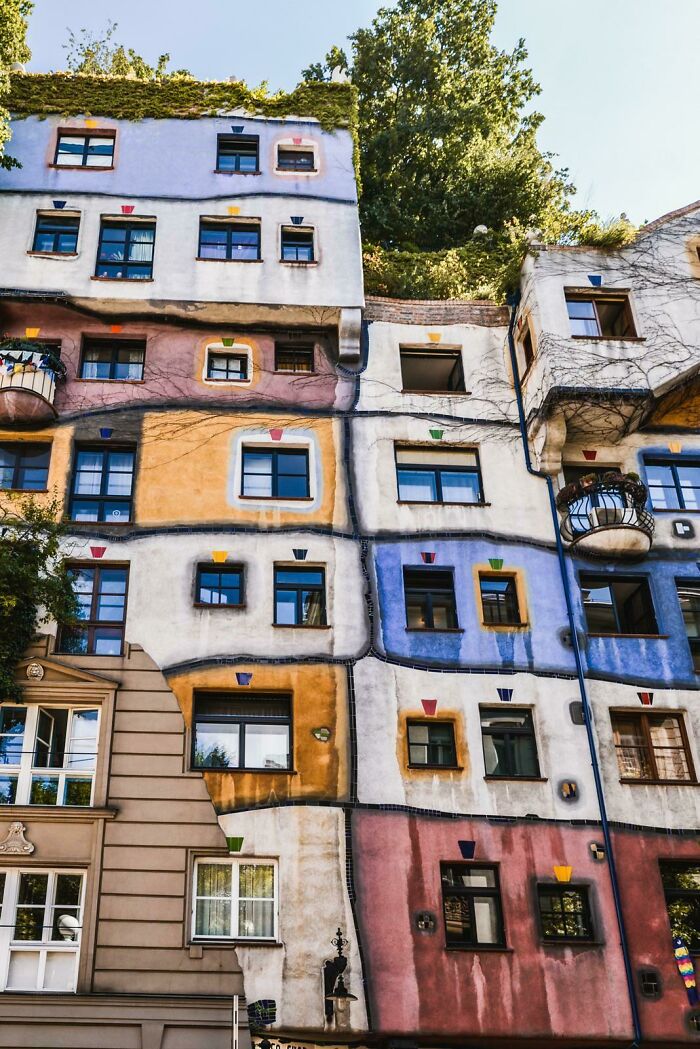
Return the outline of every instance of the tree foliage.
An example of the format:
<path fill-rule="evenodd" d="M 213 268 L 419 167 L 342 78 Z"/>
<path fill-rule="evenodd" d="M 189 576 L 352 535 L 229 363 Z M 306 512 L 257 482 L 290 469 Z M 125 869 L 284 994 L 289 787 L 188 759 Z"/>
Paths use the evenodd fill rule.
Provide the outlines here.
<path fill-rule="evenodd" d="M 0 168 L 5 169 L 18 166 L 17 162 L 5 154 L 5 145 L 11 137 L 9 127 L 9 114 L 4 104 L 8 95 L 10 83 L 9 72 L 13 65 L 26 63 L 31 55 L 26 43 L 27 19 L 33 7 L 31 0 L 0 0 Z"/>
<path fill-rule="evenodd" d="M 575 212 L 569 204 L 573 189 L 565 170 L 555 170 L 551 156 L 540 151 L 535 137 L 543 116 L 527 110 L 540 89 L 526 63 L 527 52 L 522 38 L 510 52 L 498 50 L 491 42 L 497 0 L 399 0 L 394 8 L 381 8 L 369 28 L 360 29 L 351 36 L 352 58 L 336 47 L 320 62 L 303 71 L 307 80 L 327 79 L 334 68 L 345 69 L 359 91 L 360 141 L 363 194 L 361 213 L 364 238 L 382 248 L 435 251 L 465 246 L 477 226 L 484 225 L 496 234 L 520 235 L 530 227 L 539 228 L 546 240 L 575 242 L 582 228 L 596 223 L 594 214 Z"/>
<path fill-rule="evenodd" d="M 127 49 L 113 39 L 118 28 L 118 23 L 110 22 L 101 33 L 95 34 L 84 28 L 77 33 L 69 29 L 68 41 L 65 45 L 67 66 L 71 72 L 97 76 L 127 77 L 143 81 L 177 79 L 192 79 L 192 74 L 187 70 L 168 71 L 167 66 L 170 60 L 170 54 L 166 53 L 160 55 L 154 67 L 131 48 Z"/>
<path fill-rule="evenodd" d="M 61 553 L 61 541 L 65 530 L 58 520 L 59 506 L 57 502 L 40 505 L 33 497 L 9 500 L 0 513 L 0 700 L 20 699 L 20 690 L 13 677 L 16 665 L 26 652 L 38 624 L 49 620 L 70 621 L 77 613 L 76 601 Z"/>

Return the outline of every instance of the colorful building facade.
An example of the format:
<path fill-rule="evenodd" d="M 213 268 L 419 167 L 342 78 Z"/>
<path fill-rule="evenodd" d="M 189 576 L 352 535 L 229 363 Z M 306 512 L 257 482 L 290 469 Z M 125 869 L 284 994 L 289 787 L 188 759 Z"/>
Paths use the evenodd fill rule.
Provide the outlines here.
<path fill-rule="evenodd" d="M 16 76 L 13 151 L 23 166 L 2 175 L 0 235 L 0 495 L 5 505 L 55 498 L 81 611 L 76 623 L 44 625 L 17 672 L 24 702 L 0 702 L 0 1045 L 184 1049 L 283 1045 L 372 1047 L 690 1045 L 700 1036 L 692 972 L 700 943 L 699 759 L 700 585 L 696 534 L 700 492 L 697 404 L 700 206 L 664 217 L 620 251 L 531 247 L 512 303 L 402 302 L 363 297 L 351 88 L 319 84 L 270 112 L 199 84 L 168 114 L 138 85 L 121 84 L 118 106 L 99 80 Z"/>

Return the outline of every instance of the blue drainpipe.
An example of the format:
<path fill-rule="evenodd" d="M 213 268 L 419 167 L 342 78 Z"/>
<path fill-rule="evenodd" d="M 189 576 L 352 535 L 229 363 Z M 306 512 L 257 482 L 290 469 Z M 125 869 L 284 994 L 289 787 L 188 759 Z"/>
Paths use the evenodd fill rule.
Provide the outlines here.
<path fill-rule="evenodd" d="M 623 959 L 635 1038 L 629 1049 L 639 1049 L 642 1039 L 642 1029 L 635 989 L 633 970 L 622 908 L 620 888 L 615 861 L 601 773 L 596 748 L 591 712 L 579 643 L 572 596 L 563 545 L 561 538 L 552 477 L 535 469 L 532 464 L 529 447 L 514 335 L 515 318 L 520 300 L 520 292 L 507 299 L 511 310 L 508 334 L 508 341 L 520 427 L 526 466 L 529 474 L 546 480 L 560 572 L 565 598 L 578 682 L 599 810 Z"/>

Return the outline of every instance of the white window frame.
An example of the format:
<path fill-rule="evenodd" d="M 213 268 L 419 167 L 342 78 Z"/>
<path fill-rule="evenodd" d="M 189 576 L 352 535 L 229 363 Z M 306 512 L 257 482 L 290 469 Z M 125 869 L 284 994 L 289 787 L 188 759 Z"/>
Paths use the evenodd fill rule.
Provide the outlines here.
<path fill-rule="evenodd" d="M 249 345 L 234 342 L 231 346 L 224 346 L 223 341 L 209 343 L 205 349 L 203 369 L 201 378 L 203 383 L 211 387 L 247 386 L 251 384 L 253 377 L 253 365 L 252 350 Z M 241 357 L 247 357 L 247 379 L 212 379 L 208 377 L 209 358 L 211 354 L 215 355 Z"/>
<path fill-rule="evenodd" d="M 274 152 L 273 171 L 278 176 L 291 178 L 303 177 L 307 178 L 319 175 L 320 171 L 320 155 L 319 142 L 315 139 L 307 138 L 300 136 L 294 136 L 302 140 L 294 142 L 294 137 L 287 137 L 279 139 L 274 143 Z M 310 170 L 290 170 L 279 167 L 279 149 L 291 152 L 313 152 L 314 158 L 314 168 Z"/>
<path fill-rule="evenodd" d="M 0 764 L 0 778 L 17 777 L 17 786 L 14 805 L 30 805 L 32 781 L 34 777 L 59 779 L 57 798 L 64 798 L 66 779 L 91 779 L 91 792 L 89 806 L 73 806 L 57 800 L 54 808 L 86 809 L 94 804 L 95 781 L 99 742 L 101 709 L 99 705 L 74 705 L 54 703 L 41 703 L 22 705 L 7 703 L 1 707 L 15 707 L 26 710 L 26 718 L 20 763 L 15 765 Z M 63 767 L 35 767 L 33 763 L 37 740 L 37 733 L 39 714 L 41 710 L 49 712 L 53 710 L 68 711 L 68 724 L 67 743 Z M 97 712 L 95 747 L 92 766 L 88 769 L 82 768 L 72 768 L 64 762 L 69 759 L 73 728 L 73 715 L 78 712 L 93 711 Z M 4 810 L 10 810 L 12 806 L 0 805 L 0 813 Z"/>
<path fill-rule="evenodd" d="M 191 936 L 193 941 L 200 942 L 226 940 L 279 943 L 279 876 L 278 863 L 277 859 L 257 857 L 200 857 L 195 860 L 193 868 L 191 920 Z M 239 912 L 239 869 L 242 865 L 265 866 L 273 866 L 273 902 L 274 930 L 272 937 L 250 936 L 241 935 L 238 928 Z M 212 864 L 227 865 L 232 868 L 231 911 L 231 924 L 229 936 L 204 935 L 196 933 L 196 914 L 197 900 L 202 897 L 197 897 L 197 876 L 200 865 L 214 865 Z"/>
<path fill-rule="evenodd" d="M 82 926 L 85 910 L 86 870 L 55 868 L 22 868 L 16 869 L 0 868 L 0 873 L 5 875 L 4 893 L 0 905 L 0 991 L 34 991 L 49 994 L 76 993 Z M 17 940 L 13 939 L 18 902 L 20 879 L 23 874 L 48 874 L 48 882 L 44 913 L 52 920 L 45 920 L 41 941 Z M 58 875 L 81 876 L 81 888 L 78 909 L 78 920 L 81 924 L 75 941 L 51 940 L 56 882 Z M 74 973 L 71 990 L 44 988 L 47 955 L 53 953 L 74 954 Z M 39 953 L 39 961 L 36 987 L 8 987 L 9 972 L 12 955 L 21 953 Z"/>

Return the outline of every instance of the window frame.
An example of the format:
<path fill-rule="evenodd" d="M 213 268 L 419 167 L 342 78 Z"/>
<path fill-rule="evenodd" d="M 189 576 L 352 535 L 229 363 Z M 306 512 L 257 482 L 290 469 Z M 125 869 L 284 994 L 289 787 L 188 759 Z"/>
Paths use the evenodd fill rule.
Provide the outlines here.
<path fill-rule="evenodd" d="M 273 626 L 278 627 L 290 627 L 308 629 L 323 629 L 328 627 L 326 564 L 318 565 L 305 562 L 301 563 L 287 564 L 275 562 L 273 566 Z M 303 593 L 309 591 L 321 594 L 321 622 L 316 623 L 303 622 Z M 295 623 L 283 623 L 278 621 L 277 616 L 278 592 L 294 593 Z M 278 572 L 294 572 L 314 571 L 321 574 L 322 580 L 320 584 L 295 584 L 287 582 L 278 583 Z"/>
<path fill-rule="evenodd" d="M 288 143 L 278 143 L 275 156 L 275 168 L 276 172 L 298 174 L 314 174 L 318 173 L 317 152 L 315 146 L 311 144 L 298 146 Z M 311 154 L 312 166 L 303 165 L 280 163 L 280 158 L 283 153 L 289 157 L 296 154 L 304 156 Z"/>
<path fill-rule="evenodd" d="M 147 344 L 147 338 L 139 339 L 131 338 L 121 339 L 114 337 L 99 337 L 91 335 L 83 335 L 77 380 L 88 382 L 104 382 L 137 383 L 144 381 Z M 119 352 L 125 349 L 134 352 L 140 349 L 142 356 L 140 377 L 136 379 L 132 378 L 119 378 L 114 375 L 116 368 L 119 363 L 118 358 Z M 85 366 L 93 362 L 86 361 L 85 356 L 87 351 L 109 351 L 109 374 L 108 378 L 86 376 L 84 372 Z"/>
<path fill-rule="evenodd" d="M 459 770 L 455 724 L 454 720 L 437 718 L 431 720 L 424 718 L 407 718 L 406 725 L 407 768 L 418 770 L 424 769 L 437 770 Z M 451 731 L 452 762 L 414 762 L 411 758 L 411 746 L 425 746 L 429 748 L 436 746 L 444 746 L 444 744 L 430 742 L 430 729 L 436 726 L 449 726 Z M 429 736 L 427 744 L 420 744 L 412 743 L 410 737 L 410 730 L 415 727 L 428 728 Z"/>
<path fill-rule="evenodd" d="M 254 175 L 261 173 L 260 164 L 260 135 L 253 135 L 229 133 L 221 133 L 217 135 L 217 149 L 215 173 L 219 174 Z M 237 141 L 251 143 L 255 143 L 255 170 L 243 171 L 240 168 L 240 155 L 236 154 L 237 158 L 237 164 L 232 168 L 220 168 L 220 162 L 223 139 L 233 143 Z"/>
<path fill-rule="evenodd" d="M 311 465 L 310 450 L 309 446 L 297 447 L 286 446 L 281 448 L 277 448 L 266 445 L 261 446 L 243 444 L 241 448 L 241 479 L 240 498 L 256 501 L 275 501 L 282 502 L 293 501 L 297 502 L 311 500 Z M 285 454 L 298 455 L 304 455 L 306 459 L 306 495 L 298 496 L 280 495 L 278 491 L 280 474 L 279 467 L 279 458 Z M 246 456 L 248 454 L 264 454 L 272 456 L 271 481 L 271 495 L 246 494 L 244 490 L 246 478 Z M 281 476 L 304 476 L 303 474 L 293 475 L 286 475 Z"/>
<path fill-rule="evenodd" d="M 68 513 L 71 524 L 98 524 L 125 525 L 134 523 L 134 505 L 137 459 L 137 447 L 133 445 L 110 444 L 85 444 L 79 443 L 74 446 L 70 483 Z M 100 491 L 97 495 L 77 493 L 75 490 L 79 475 L 78 466 L 80 452 L 91 452 L 103 454 L 101 472 Z M 129 495 L 109 495 L 106 490 L 110 478 L 109 457 L 113 453 L 128 453 L 132 454 L 131 489 Z M 105 517 L 104 504 L 110 501 L 128 503 L 128 520 L 110 521 Z M 98 517 L 94 520 L 81 520 L 73 517 L 74 504 L 77 500 L 98 506 Z"/>
<path fill-rule="evenodd" d="M 274 370 L 276 374 L 297 375 L 305 376 L 317 374 L 316 361 L 316 348 L 314 343 L 285 343 L 280 340 L 275 340 L 274 349 Z M 282 353 L 292 354 L 301 353 L 309 354 L 311 366 L 310 370 L 297 369 L 296 366 L 291 369 L 280 368 L 280 362 L 279 358 Z"/>
<path fill-rule="evenodd" d="M 260 219 L 232 218 L 228 220 L 213 218 L 200 217 L 196 261 L 221 262 L 261 262 L 262 226 Z M 222 231 L 226 233 L 225 257 L 218 257 L 202 254 L 203 246 L 202 236 L 203 232 Z M 234 234 L 243 231 L 254 231 L 257 235 L 257 240 L 254 257 L 238 257 L 236 253 L 236 247 L 233 240 Z"/>
<path fill-rule="evenodd" d="M 125 281 L 144 282 L 153 280 L 156 239 L 156 229 L 157 223 L 155 219 L 136 221 L 132 218 L 127 218 L 123 221 L 117 218 L 102 217 L 100 223 L 94 279 L 108 281 Z M 123 228 L 125 231 L 123 259 L 114 261 L 101 258 L 104 243 L 103 238 L 105 229 Z M 133 261 L 128 258 L 131 245 L 131 236 L 134 231 L 140 229 L 146 229 L 152 231 L 153 237 L 151 241 L 134 242 L 151 245 L 151 257 L 147 262 L 139 260 Z M 104 267 L 109 266 L 134 267 L 144 271 L 148 270 L 147 276 L 115 276 L 99 273 L 100 265 Z"/>
<path fill-rule="evenodd" d="M 194 944 L 201 943 L 221 942 L 264 943 L 270 944 L 279 943 L 280 888 L 279 883 L 279 864 L 277 858 L 253 857 L 196 856 L 193 861 L 191 886 L 192 896 L 190 931 L 190 942 Z M 230 865 L 232 869 L 231 906 L 231 934 L 227 936 L 211 936 L 196 933 L 197 900 L 205 897 L 197 897 L 197 874 L 200 866 L 213 864 Z M 240 935 L 238 907 L 233 903 L 240 904 L 240 866 L 273 866 L 273 937 L 246 937 Z"/>
<path fill-rule="evenodd" d="M 489 780 L 503 780 L 530 781 L 542 779 L 538 742 L 533 709 L 528 707 L 513 706 L 509 705 L 501 707 L 480 705 L 479 710 L 480 729 L 484 762 L 485 778 Z M 506 738 L 506 749 L 510 771 L 506 773 L 488 773 L 486 766 L 486 753 L 484 744 L 486 736 L 500 736 Z M 514 769 L 515 763 L 513 759 L 515 748 L 512 737 L 530 738 L 534 745 L 534 755 L 536 770 L 532 775 L 520 775 Z M 507 714 L 511 712 L 527 716 L 528 728 L 520 728 L 516 726 L 509 726 L 499 730 L 495 730 L 483 724 L 483 717 L 491 712 Z"/>
<path fill-rule="evenodd" d="M 525 627 L 529 624 L 522 606 L 520 578 L 516 571 L 495 571 L 479 570 L 478 575 L 478 590 L 481 609 L 481 624 L 484 628 L 493 629 L 513 630 Z M 484 603 L 484 595 L 483 584 L 493 581 L 505 581 L 508 588 L 502 599 L 500 594 L 496 595 L 495 606 L 500 616 L 502 607 L 508 610 L 509 602 L 517 615 L 517 620 L 501 619 L 490 621 L 487 617 L 486 610 L 489 605 Z"/>
<path fill-rule="evenodd" d="M 219 692 L 203 689 L 199 689 L 194 691 L 192 710 L 192 724 L 190 758 L 190 768 L 195 771 L 228 774 L 240 773 L 290 775 L 294 770 L 294 697 L 291 691 L 273 691 Z M 288 731 L 288 746 L 287 765 L 283 768 L 268 768 L 245 765 L 245 744 L 246 726 L 260 724 L 285 726 Z M 196 761 L 197 728 L 198 724 L 215 724 L 223 721 L 239 725 L 238 745 L 239 749 L 239 763 L 235 766 L 216 766 L 201 764 Z M 243 714 L 197 715 L 197 699 L 218 696 L 234 699 L 249 700 L 258 695 L 288 701 L 288 717 L 280 715 L 266 717 L 261 715 Z"/>
<path fill-rule="evenodd" d="M 68 215 L 61 211 L 55 212 L 37 211 L 32 246 L 30 250 L 31 254 L 66 256 L 70 257 L 78 254 L 77 250 L 81 218 L 80 214 Z M 75 236 L 75 247 L 67 252 L 58 249 L 59 237 L 73 232 Z M 53 239 L 53 245 L 51 249 L 37 247 L 37 238 L 42 232 L 46 235 L 51 235 Z M 43 231 L 39 228 L 42 223 L 53 224 L 58 228 Z M 62 225 L 67 228 L 61 230 Z M 69 228 L 72 223 L 73 229 Z"/>
<path fill-rule="evenodd" d="M 630 708 L 612 708 L 609 713 L 612 737 L 620 783 L 624 784 L 692 786 L 697 783 L 697 779 L 685 719 L 684 712 L 672 710 L 643 711 Z M 615 742 L 616 718 L 640 721 L 644 741 L 645 757 L 654 775 L 649 778 L 624 776 L 620 765 L 619 752 L 623 747 Z M 688 779 L 670 779 L 660 778 L 655 753 L 656 749 L 671 749 L 682 750 L 685 758 L 689 774 Z M 652 740 L 650 723 L 655 719 L 665 719 L 674 718 L 679 725 L 681 740 L 681 748 L 655 748 Z"/>
<path fill-rule="evenodd" d="M 693 670 L 696 675 L 700 675 L 700 629 L 696 638 L 689 635 L 687 630 L 686 619 L 681 601 L 681 589 L 694 590 L 697 594 L 699 606 L 696 614 L 700 625 L 700 579 L 689 579 L 681 577 L 676 577 L 675 580 L 676 591 L 679 602 L 679 607 L 681 615 L 683 619 L 685 634 L 689 649 L 693 666 Z"/>
<path fill-rule="evenodd" d="M 52 442 L 21 441 L 3 440 L 0 444 L 0 450 L 7 451 L 14 457 L 12 483 L 9 487 L 0 486 L 0 492 L 48 492 L 48 480 L 51 464 Z M 19 487 L 18 482 L 20 478 L 21 472 L 32 468 L 22 465 L 24 456 L 20 453 L 20 449 L 26 453 L 27 448 L 35 451 L 47 449 L 48 455 L 46 470 L 46 479 L 45 486 L 41 488 Z"/>
<path fill-rule="evenodd" d="M 241 609 L 246 607 L 245 580 L 245 566 L 241 563 L 198 562 L 195 569 L 195 582 L 194 607 L 206 609 Z M 215 573 L 221 576 L 226 573 L 237 573 L 239 577 L 240 602 L 236 604 L 229 604 L 218 602 L 207 602 L 201 600 L 202 583 L 200 577 L 204 572 Z"/>
<path fill-rule="evenodd" d="M 700 468 L 700 459 L 692 457 L 681 456 L 677 457 L 650 456 L 643 459 L 649 496 L 649 501 L 654 513 L 700 513 L 700 509 L 693 507 L 686 507 L 684 493 L 678 473 L 678 468 L 684 466 L 692 468 Z M 654 489 L 649 481 L 647 468 L 650 466 L 670 468 L 674 488 L 679 507 L 669 507 L 657 506 L 654 502 Z"/>
<path fill-rule="evenodd" d="M 206 352 L 205 369 L 205 381 L 209 383 L 224 384 L 247 384 L 251 382 L 250 367 L 251 362 L 249 353 L 244 351 L 233 352 L 234 348 L 215 349 L 208 347 Z M 226 358 L 226 375 L 220 378 L 211 374 L 212 368 L 212 360 Z M 230 360 L 237 360 L 244 363 L 244 369 L 245 374 L 241 377 L 228 376 Z"/>
<path fill-rule="evenodd" d="M 507 943 L 501 886 L 499 865 L 486 862 L 440 861 L 440 882 L 445 948 L 449 950 L 507 950 Z M 442 875 L 445 868 L 462 868 L 472 870 L 485 870 L 492 871 L 495 877 L 495 887 L 460 888 L 447 890 L 450 896 L 466 897 L 470 901 L 469 906 L 471 925 L 476 935 L 477 926 L 473 901 L 473 896 L 487 896 L 496 900 L 496 911 L 499 936 L 497 942 L 480 943 L 477 939 L 472 942 L 448 940 L 447 917 L 445 906 L 446 894 Z"/>
<path fill-rule="evenodd" d="M 57 131 L 56 142 L 53 159 L 51 166 L 59 169 L 101 171 L 115 170 L 116 138 L 117 134 L 116 129 L 75 128 L 59 128 Z M 91 139 L 101 139 L 111 138 L 112 142 L 111 164 L 107 165 L 88 164 L 89 152 L 89 143 Z M 83 149 L 80 163 L 72 164 L 60 164 L 58 160 L 62 138 L 84 138 Z"/>
<path fill-rule="evenodd" d="M 88 655 L 103 658 L 121 658 L 124 654 L 126 625 L 128 606 L 130 567 L 130 562 L 116 562 L 90 561 L 69 561 L 66 566 L 67 570 L 95 570 L 91 595 L 90 618 L 77 618 L 71 625 L 59 624 L 55 651 L 59 654 Z M 98 584 L 104 569 L 109 570 L 119 569 L 125 571 L 124 614 L 120 620 L 99 620 L 96 615 L 100 593 Z M 118 653 L 98 653 L 94 651 L 94 634 L 100 627 L 120 632 L 120 649 Z M 88 640 L 86 652 L 72 652 L 63 647 L 63 635 L 65 630 L 71 628 L 86 631 Z"/>
<path fill-rule="evenodd" d="M 579 573 L 578 579 L 584 620 L 587 636 L 596 637 L 663 638 L 657 616 L 650 577 L 646 575 L 640 575 L 625 573 L 599 573 L 586 571 Z M 624 631 L 620 629 L 621 620 L 617 602 L 612 584 L 635 581 L 645 586 L 648 599 L 647 612 L 651 610 L 656 626 L 656 633 L 644 633 Z M 583 598 L 583 589 L 595 589 L 601 586 L 609 587 L 612 598 L 612 608 L 615 618 L 617 630 L 613 632 L 598 632 L 590 630 L 586 608 L 586 603 Z M 584 584 L 583 579 L 594 579 L 598 581 L 597 586 L 590 587 Z"/>
<path fill-rule="evenodd" d="M 640 339 L 637 329 L 636 321 L 632 307 L 630 294 L 629 290 L 578 290 L 565 288 L 564 293 L 567 310 L 567 318 L 569 322 L 569 338 L 584 340 L 621 341 L 635 341 Z M 632 334 L 618 335 L 608 335 L 602 334 L 602 326 L 598 306 L 598 302 L 623 302 L 627 325 Z M 581 334 L 574 334 L 571 330 L 571 318 L 568 311 L 568 302 L 591 302 L 594 311 L 596 324 L 598 331 L 597 335 Z"/>
<path fill-rule="evenodd" d="M 438 568 L 422 565 L 404 565 L 402 575 L 404 594 L 404 604 L 406 620 L 406 629 L 410 631 L 437 632 L 461 632 L 457 607 L 457 599 L 454 575 L 454 567 L 442 567 Z M 414 586 L 407 588 L 406 583 L 406 572 L 415 572 L 424 573 L 426 579 L 431 575 L 441 574 L 445 575 L 450 574 L 452 581 L 451 593 L 452 603 L 452 617 L 455 625 L 448 627 L 434 627 L 433 595 L 438 592 L 447 593 L 446 587 L 439 590 L 422 590 Z M 433 625 L 428 625 L 421 627 L 410 626 L 408 609 L 409 601 L 409 590 L 424 594 L 426 599 L 424 619 L 431 620 Z"/>
<path fill-rule="evenodd" d="M 397 488 L 397 503 L 416 506 L 486 506 L 480 457 L 478 448 L 446 447 L 438 448 L 394 442 L 394 458 Z M 477 477 L 479 498 L 476 502 L 443 500 L 442 472 L 451 473 L 458 473 Z M 434 478 L 435 491 L 438 498 L 431 500 L 402 499 L 401 494 L 401 482 L 399 474 L 401 470 L 409 470 L 416 472 L 432 473 Z M 443 466 L 418 463 L 399 463 L 397 455 L 401 452 L 415 451 L 434 453 L 436 457 L 462 452 L 475 456 L 476 463 L 473 468 L 450 465 Z"/>
<path fill-rule="evenodd" d="M 318 263 L 318 253 L 316 233 L 316 227 L 288 225 L 282 225 L 280 233 L 280 262 L 304 266 L 313 265 Z M 309 238 L 307 246 L 310 247 L 310 258 L 299 258 L 299 249 L 303 246 L 299 244 L 293 245 L 296 253 L 296 258 L 289 258 L 285 257 L 285 250 L 290 247 L 289 243 L 285 244 L 285 237 L 290 234 L 297 235 L 304 234 Z"/>
<path fill-rule="evenodd" d="M 436 349 L 424 348 L 417 346 L 399 345 L 399 360 L 401 380 L 401 393 L 425 396 L 468 396 L 469 392 L 466 387 L 466 380 L 462 348 L 448 348 L 444 347 Z M 461 382 L 461 388 L 456 387 L 435 388 L 431 389 L 406 387 L 403 364 L 404 359 L 409 357 L 426 359 L 449 358 L 454 362 L 448 381 L 449 382 L 454 374 L 457 382 Z"/>
<path fill-rule="evenodd" d="M 562 944 L 567 945 L 595 945 L 597 941 L 593 909 L 590 897 L 590 885 L 586 883 L 573 882 L 561 883 L 538 882 L 536 887 L 537 909 L 540 938 L 543 944 L 550 945 Z M 564 896 L 572 893 L 576 894 L 582 901 L 582 916 L 588 935 L 567 934 L 561 935 L 547 935 L 545 931 L 545 925 L 541 898 L 545 895 L 558 898 L 563 902 L 559 913 L 565 925 L 567 921 L 563 906 Z M 555 916 L 555 912 L 551 910 L 550 915 Z"/>
<path fill-rule="evenodd" d="M 676 867 L 681 866 L 688 868 L 700 868 L 699 862 L 679 857 L 658 858 L 660 880 L 663 893 L 667 916 L 672 937 L 675 936 L 668 907 L 671 900 L 686 897 L 698 898 L 698 904 L 700 909 L 700 887 L 697 889 L 666 887 L 663 870 L 665 865 Z M 700 955 L 700 928 L 698 934 L 698 946 L 694 948 L 692 943 L 688 943 L 689 954 L 696 956 Z"/>

